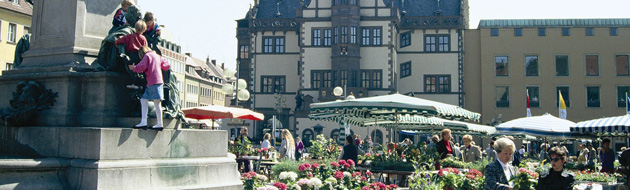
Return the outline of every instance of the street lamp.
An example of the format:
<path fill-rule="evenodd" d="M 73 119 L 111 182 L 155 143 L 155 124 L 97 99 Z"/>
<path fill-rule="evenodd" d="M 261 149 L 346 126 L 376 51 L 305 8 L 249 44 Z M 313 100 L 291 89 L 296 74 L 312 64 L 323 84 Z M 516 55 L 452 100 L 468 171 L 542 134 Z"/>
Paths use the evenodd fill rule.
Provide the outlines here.
<path fill-rule="evenodd" d="M 286 103 L 286 98 L 282 96 L 284 95 L 278 93 L 274 93 L 273 96 L 275 100 L 275 107 L 277 114 L 278 114 L 282 113 L 283 109 L 287 106 Z M 276 122 L 280 121 L 276 119 L 276 114 L 274 114 L 272 120 L 272 137 L 274 145 L 275 145 L 276 131 L 276 126 L 278 125 Z"/>
<path fill-rule="evenodd" d="M 245 101 L 249 100 L 250 96 L 250 95 L 249 91 L 245 88 L 247 87 L 247 82 L 243 79 L 237 79 L 235 85 L 229 84 L 229 83 L 225 85 L 222 87 L 222 91 L 226 94 L 230 94 L 230 95 L 234 96 L 234 92 L 236 91 L 235 104 L 235 106 L 238 106 L 238 101 Z M 230 80 L 231 79 L 238 78 L 235 76 L 236 72 L 236 71 L 230 68 L 226 68 L 223 73 L 226 78 L 226 79 Z"/>
<path fill-rule="evenodd" d="M 341 119 L 340 119 L 339 123 L 340 125 L 338 143 L 342 145 L 345 141 L 345 135 L 350 133 L 350 129 L 348 125 L 345 122 L 345 113 L 342 113 Z M 346 96 L 347 91 L 346 90 L 346 86 L 345 84 L 343 88 L 338 86 L 333 89 L 333 95 L 340 97 L 343 93 L 343 99 L 348 100 L 353 100 L 356 98 L 351 94 L 348 96 Z"/>

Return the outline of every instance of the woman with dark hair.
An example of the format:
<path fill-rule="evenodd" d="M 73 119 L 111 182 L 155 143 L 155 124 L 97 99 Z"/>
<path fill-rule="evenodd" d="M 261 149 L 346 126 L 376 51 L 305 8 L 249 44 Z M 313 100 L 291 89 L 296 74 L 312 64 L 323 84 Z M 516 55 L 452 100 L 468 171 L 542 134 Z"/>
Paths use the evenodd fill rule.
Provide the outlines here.
<path fill-rule="evenodd" d="M 566 153 L 563 148 L 557 147 L 553 147 L 549 152 L 551 162 L 552 166 L 549 170 L 542 173 L 541 174 L 536 187 L 536 190 L 545 190 L 549 189 L 558 190 L 569 190 L 573 189 L 574 182 L 575 180 L 573 174 L 564 169 L 564 166 L 567 162 L 567 158 Z"/>

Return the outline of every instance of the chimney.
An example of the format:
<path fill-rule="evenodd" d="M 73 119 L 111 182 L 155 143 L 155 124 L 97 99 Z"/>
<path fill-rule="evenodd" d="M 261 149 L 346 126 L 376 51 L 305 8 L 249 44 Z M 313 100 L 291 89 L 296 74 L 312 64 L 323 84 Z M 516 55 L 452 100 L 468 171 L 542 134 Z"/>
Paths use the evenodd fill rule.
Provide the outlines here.
<path fill-rule="evenodd" d="M 221 65 L 221 69 L 225 70 L 223 69 L 225 69 L 224 64 L 223 62 Z"/>
<path fill-rule="evenodd" d="M 210 61 L 212 62 L 211 63 L 216 66 L 216 60 L 214 59 Z"/>
<path fill-rule="evenodd" d="M 208 55 L 206 59 L 206 63 L 209 67 L 210 66 L 209 62 L 210 63 L 209 59 L 210 60 Z"/>
<path fill-rule="evenodd" d="M 192 54 L 190 53 L 185 53 L 186 56 L 191 57 L 192 57 Z"/>

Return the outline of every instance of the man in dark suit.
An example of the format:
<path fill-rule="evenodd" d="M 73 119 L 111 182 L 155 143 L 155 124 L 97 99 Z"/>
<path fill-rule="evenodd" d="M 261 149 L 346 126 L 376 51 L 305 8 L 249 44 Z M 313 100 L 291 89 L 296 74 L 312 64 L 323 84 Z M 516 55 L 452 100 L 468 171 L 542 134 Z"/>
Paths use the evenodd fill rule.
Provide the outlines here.
<path fill-rule="evenodd" d="M 509 162 L 513 155 L 515 151 L 515 146 L 512 140 L 505 138 L 501 138 L 494 142 L 494 148 L 497 153 L 497 160 L 487 165 L 486 164 L 484 175 L 485 173 L 485 190 L 513 190 L 513 183 L 509 182 L 512 177 L 516 175 L 516 170 Z"/>
<path fill-rule="evenodd" d="M 441 134 L 442 140 L 437 143 L 436 142 L 436 147 L 437 151 L 440 155 L 440 158 L 443 159 L 454 155 L 455 151 L 454 146 L 452 142 L 450 142 L 451 137 L 451 130 L 449 129 L 442 129 Z"/>

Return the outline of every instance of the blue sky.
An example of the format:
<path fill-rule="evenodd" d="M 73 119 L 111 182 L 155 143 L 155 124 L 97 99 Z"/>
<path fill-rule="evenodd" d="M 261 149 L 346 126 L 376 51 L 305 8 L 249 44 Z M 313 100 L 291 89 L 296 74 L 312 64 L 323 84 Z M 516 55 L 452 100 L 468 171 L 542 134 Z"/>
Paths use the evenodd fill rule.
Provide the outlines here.
<path fill-rule="evenodd" d="M 191 52 L 195 58 L 204 59 L 208 56 L 220 63 L 225 62 L 227 67 L 235 68 L 236 56 L 236 24 L 235 20 L 244 18 L 247 11 L 254 0 L 186 0 L 182 1 L 164 0 L 138 0 L 141 10 L 153 12 L 159 24 L 164 25 L 174 36 L 176 42 L 182 46 L 182 52 Z M 581 18 L 630 18 L 630 0 L 601 0 L 597 1 L 589 0 L 469 0 L 470 8 L 470 28 L 477 28 L 480 19 L 500 19 Z"/>

